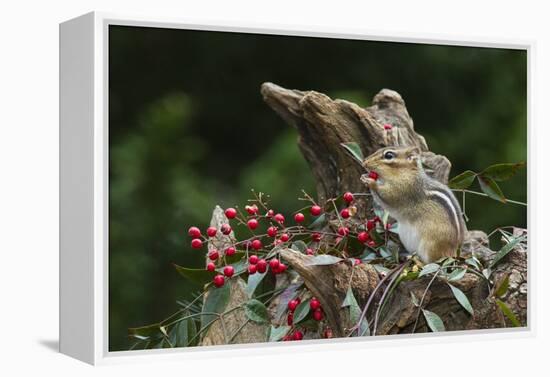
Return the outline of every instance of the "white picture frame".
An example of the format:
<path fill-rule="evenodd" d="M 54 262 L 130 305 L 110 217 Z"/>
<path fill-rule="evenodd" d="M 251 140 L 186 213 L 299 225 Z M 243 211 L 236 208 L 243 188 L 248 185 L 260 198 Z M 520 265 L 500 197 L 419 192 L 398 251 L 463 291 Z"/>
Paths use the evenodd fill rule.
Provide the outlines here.
<path fill-rule="evenodd" d="M 288 344 L 258 344 L 135 351 L 108 352 L 108 102 L 108 31 L 110 25 L 118 25 L 285 35 L 325 37 L 434 44 L 521 49 L 527 51 L 528 71 L 528 147 L 530 156 L 533 135 L 531 98 L 532 94 L 531 76 L 534 41 L 470 39 L 466 40 L 456 37 L 435 37 L 431 35 L 368 32 L 361 30 L 336 29 L 231 23 L 220 24 L 208 23 L 190 23 L 185 20 L 152 18 L 93 12 L 60 24 L 60 352 L 91 364 L 106 364 L 144 360 L 151 358 L 180 359 L 185 357 L 210 358 L 215 350 L 215 356 L 231 357 L 245 348 L 249 354 L 261 354 L 265 352 L 292 353 L 295 346 L 305 350 L 317 350 L 320 342 L 310 341 Z M 370 347 L 403 342 L 425 343 L 452 341 L 473 341 L 490 338 L 501 339 L 516 336 L 534 336 L 536 321 L 533 308 L 533 284 L 535 271 L 532 267 L 536 261 L 536 253 L 532 248 L 529 253 L 528 328 L 464 331 L 443 334 L 423 334 L 345 339 L 334 339 L 329 342 L 324 341 L 322 347 L 333 347 L 340 350 L 350 347 Z M 532 219 L 533 211 L 530 205 L 527 218 Z M 533 192 L 529 184 L 529 198 Z"/>

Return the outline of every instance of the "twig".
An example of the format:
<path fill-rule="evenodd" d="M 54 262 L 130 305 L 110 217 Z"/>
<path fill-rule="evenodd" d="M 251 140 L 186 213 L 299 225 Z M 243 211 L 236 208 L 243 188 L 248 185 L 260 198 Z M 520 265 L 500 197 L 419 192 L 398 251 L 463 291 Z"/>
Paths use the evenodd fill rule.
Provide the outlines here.
<path fill-rule="evenodd" d="M 460 191 L 468 193 L 486 197 L 489 197 L 489 195 L 475 191 L 463 189 L 453 189 L 453 191 Z M 517 205 L 527 206 L 527 203 L 522 202 L 509 199 L 505 198 L 506 203 L 519 204 Z"/>
<path fill-rule="evenodd" d="M 374 289 L 371 293 L 367 302 L 362 312 L 357 324 L 356 324 L 358 336 L 361 336 L 360 332 L 361 324 L 364 318 L 369 307 L 373 300 L 378 289 L 382 286 L 385 281 L 397 271 L 401 269 L 406 264 L 404 263 L 401 265 L 396 267 L 388 273 L 385 277 L 381 279 L 379 283 Z"/>

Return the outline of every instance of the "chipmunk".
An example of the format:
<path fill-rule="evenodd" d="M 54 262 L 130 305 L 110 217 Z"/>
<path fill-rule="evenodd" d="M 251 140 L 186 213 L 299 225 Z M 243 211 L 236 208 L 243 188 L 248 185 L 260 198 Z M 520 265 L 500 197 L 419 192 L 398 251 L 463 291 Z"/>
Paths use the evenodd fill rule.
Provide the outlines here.
<path fill-rule="evenodd" d="M 369 173 L 361 176 L 361 181 L 369 187 L 376 203 L 389 212 L 390 216 L 397 220 L 399 227 L 399 237 L 405 248 L 412 254 L 416 253 L 423 263 L 430 263 L 447 256 L 455 256 L 458 248 L 462 245 L 466 229 L 461 210 L 457 200 L 451 190 L 444 184 L 428 176 L 423 169 L 420 159 L 420 150 L 415 147 L 386 147 L 375 152 L 364 160 L 363 165 Z"/>

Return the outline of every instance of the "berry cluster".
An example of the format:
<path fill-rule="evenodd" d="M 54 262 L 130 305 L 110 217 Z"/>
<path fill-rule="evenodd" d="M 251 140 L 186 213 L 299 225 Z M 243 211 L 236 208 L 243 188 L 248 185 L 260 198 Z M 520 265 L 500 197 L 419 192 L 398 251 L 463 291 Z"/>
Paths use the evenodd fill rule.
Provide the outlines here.
<path fill-rule="evenodd" d="M 309 242 L 303 252 L 307 255 L 315 255 L 324 253 L 330 250 L 336 250 L 342 241 L 350 237 L 373 249 L 377 246 L 377 242 L 371 235 L 380 219 L 376 217 L 366 220 L 363 224 L 359 224 L 353 219 L 357 212 L 354 193 L 346 192 L 341 196 L 341 202 L 343 206 L 333 219 L 339 223 L 335 233 L 329 230 L 322 231 L 309 229 L 305 224 L 308 219 L 313 220 L 324 214 L 328 215 L 336 206 L 336 200 L 329 200 L 324 209 L 306 194 L 306 198 L 311 202 L 310 206 L 304 208 L 293 215 L 294 225 L 286 225 L 285 216 L 268 207 L 264 201 L 257 197 L 256 202 L 244 207 L 245 212 L 240 212 L 235 208 L 227 208 L 224 212 L 228 222 L 223 224 L 218 228 L 211 226 L 206 229 L 206 236 L 203 236 L 201 230 L 195 226 L 189 228 L 188 233 L 191 238 L 191 247 L 195 249 L 201 249 L 205 243 L 209 243 L 208 262 L 205 269 L 211 272 L 218 272 L 213 279 L 214 286 L 222 287 L 226 280 L 235 275 L 235 267 L 227 262 L 226 257 L 231 257 L 240 252 L 247 262 L 246 270 L 249 274 L 264 273 L 268 270 L 275 275 L 284 273 L 288 269 L 287 265 L 280 260 L 274 248 L 278 246 L 290 246 L 293 241 Z M 240 241 L 231 241 L 234 237 L 219 238 L 233 234 L 233 230 L 230 221 L 246 227 L 251 233 L 251 237 Z M 314 317 L 323 318 L 322 311 L 317 311 Z M 362 260 L 354 258 L 354 264 L 359 264 Z M 340 251 L 345 255 L 349 250 L 344 248 Z M 304 214 L 303 210 L 308 210 L 308 215 Z M 228 239 L 232 245 L 227 246 Z"/>
<path fill-rule="evenodd" d="M 347 192 L 337 198 L 330 199 L 322 205 L 317 204 L 311 197 L 304 192 L 305 197 L 300 199 L 310 203 L 288 217 L 293 221 L 288 221 L 284 214 L 275 211 L 263 199 L 261 195 L 252 200 L 242 210 L 238 208 L 226 208 L 224 212 L 227 221 L 217 227 L 210 226 L 205 231 L 205 236 L 197 226 L 190 227 L 188 233 L 191 238 L 191 247 L 199 250 L 208 245 L 206 270 L 213 273 L 212 285 L 219 288 L 225 285 L 228 280 L 242 275 L 246 276 L 269 273 L 275 276 L 289 272 L 289 267 L 280 259 L 279 250 L 291 248 L 313 258 L 326 254 L 334 255 L 347 260 L 354 266 L 362 263 L 362 258 L 367 262 L 374 258 L 384 258 L 381 247 L 388 243 L 388 223 L 385 228 L 381 219 L 376 213 L 366 218 L 357 212 L 361 204 L 357 202 L 356 196 L 366 194 Z M 291 330 L 281 339 L 286 340 L 302 340 L 306 332 L 311 330 L 313 323 L 318 323 L 317 328 L 320 337 L 332 338 L 332 330 L 328 327 L 323 328 L 325 314 L 319 300 L 313 297 L 297 311 L 301 303 L 300 297 L 311 297 L 304 287 L 288 304 L 286 321 Z M 379 178 L 375 172 L 371 172 L 369 176 L 373 179 Z M 298 311 L 301 319 L 295 324 L 295 315 Z M 234 228 L 238 230 L 239 237 L 233 232 Z M 308 311 L 304 318 L 304 309 Z"/>
<path fill-rule="evenodd" d="M 312 314 L 312 318 L 316 321 L 322 321 L 324 318 L 324 314 L 319 300 L 314 297 L 309 301 L 309 306 L 311 310 Z M 301 303 L 300 297 L 296 297 L 296 298 L 289 301 L 287 305 L 288 308 L 287 321 L 288 326 L 294 326 L 294 314 L 296 310 Z M 302 340 L 304 335 L 305 329 L 293 329 L 290 333 L 283 337 L 283 341 Z M 330 337 L 332 337 L 332 331 L 329 327 L 325 331 L 325 338 L 330 331 Z"/>

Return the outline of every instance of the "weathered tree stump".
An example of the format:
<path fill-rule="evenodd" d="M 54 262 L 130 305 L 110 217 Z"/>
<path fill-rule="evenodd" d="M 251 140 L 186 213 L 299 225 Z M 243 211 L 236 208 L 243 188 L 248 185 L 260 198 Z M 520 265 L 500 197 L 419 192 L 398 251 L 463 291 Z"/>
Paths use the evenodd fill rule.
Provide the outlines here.
<path fill-rule="evenodd" d="M 395 91 L 383 89 L 373 99 L 372 106 L 365 108 L 344 100 L 334 100 L 323 94 L 313 91 L 302 91 L 285 89 L 272 83 L 263 83 L 261 93 L 266 103 L 287 123 L 297 129 L 299 135 L 298 145 L 315 178 L 319 203 L 340 196 L 344 191 L 363 192 L 365 188 L 359 178 L 364 172 L 359 165 L 353 162 L 342 147 L 340 143 L 357 142 L 365 156 L 385 146 L 416 146 L 422 151 L 422 162 L 428 174 L 444 183 L 448 181 L 451 164 L 447 158 L 430 152 L 423 136 L 417 133 L 401 96 Z M 432 277 L 428 276 L 414 280 L 401 282 L 386 302 L 374 335 L 419 332 L 429 331 L 426 323 L 412 297 L 424 298 L 422 307 L 439 314 L 447 330 L 482 329 L 511 326 L 510 322 L 497 307 L 495 298 L 486 279 L 474 273 L 466 273 L 464 277 L 452 283 L 466 294 L 474 310 L 473 316 L 464 311 L 453 295 L 446 279 L 436 277 L 429 290 L 425 290 Z M 381 279 L 372 265 L 364 264 L 352 274 L 352 267 L 345 263 L 323 266 L 308 266 L 308 257 L 291 249 L 285 249 L 280 252 L 281 257 L 300 275 L 308 289 L 321 301 L 328 321 L 336 336 L 347 336 L 353 323 L 341 308 L 350 281 L 355 295 L 362 309 Z M 497 281 L 509 274 L 510 286 L 509 292 L 501 298 L 518 318 L 522 326 L 526 326 L 527 316 L 527 251 L 518 246 L 503 259 L 494 272 L 492 279 Z M 479 231 L 471 231 L 463 247 L 463 253 L 471 253 L 488 265 L 496 253 L 488 249 L 487 235 Z M 247 328 L 247 335 L 235 342 L 250 342 L 265 338 L 265 326 Z M 203 344 L 220 344 L 219 327 L 212 326 Z M 357 204 L 360 211 L 371 211 L 373 203 L 360 197 Z M 232 299 L 238 301 L 240 288 L 232 286 L 234 293 Z M 379 308 L 376 304 L 370 306 L 367 316 Z M 231 327 L 238 327 L 243 324 L 236 318 Z M 389 131 L 383 127 L 387 122 L 393 126 Z M 216 209 L 214 217 L 221 215 Z"/>

